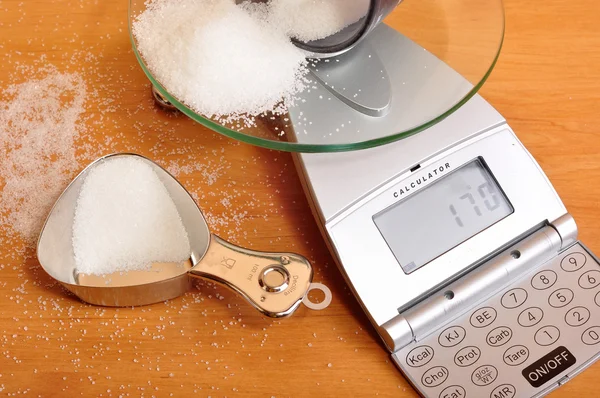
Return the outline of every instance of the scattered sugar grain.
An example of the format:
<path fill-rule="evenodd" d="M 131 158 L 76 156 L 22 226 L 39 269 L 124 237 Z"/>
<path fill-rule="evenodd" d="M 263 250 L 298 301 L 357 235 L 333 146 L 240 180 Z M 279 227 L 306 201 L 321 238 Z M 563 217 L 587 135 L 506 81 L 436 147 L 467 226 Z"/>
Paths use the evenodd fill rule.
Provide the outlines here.
<path fill-rule="evenodd" d="M 74 144 L 80 132 L 80 121 L 87 93 L 86 84 L 79 74 L 60 73 L 52 70 L 43 79 L 32 79 L 23 83 L 8 86 L 0 95 L 0 184 L 1 188 L 0 193 L 0 225 L 6 226 L 12 233 L 21 237 L 30 245 L 34 242 L 52 205 L 71 178 L 71 171 L 77 168 Z"/>
<path fill-rule="evenodd" d="M 100 275 L 121 271 L 141 270 L 146 269 L 152 262 L 179 262 L 188 259 L 191 251 L 188 237 L 177 209 L 167 190 L 151 167 L 142 159 L 131 157 L 116 157 L 106 159 L 100 164 L 93 167 L 83 182 L 77 203 L 73 226 L 73 247 L 77 271 L 82 273 Z"/>

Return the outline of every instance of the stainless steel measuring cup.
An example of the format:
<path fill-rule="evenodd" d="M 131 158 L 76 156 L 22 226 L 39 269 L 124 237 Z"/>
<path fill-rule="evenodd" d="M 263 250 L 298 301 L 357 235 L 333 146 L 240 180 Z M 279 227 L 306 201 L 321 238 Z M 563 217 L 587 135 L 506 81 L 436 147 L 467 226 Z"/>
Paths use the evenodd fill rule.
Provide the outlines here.
<path fill-rule="evenodd" d="M 308 52 L 310 57 L 317 58 L 326 58 L 339 55 L 353 48 L 371 32 L 402 0 L 370 0 L 369 8 L 367 14 L 360 19 L 336 33 L 324 38 L 307 42 L 303 42 L 299 40 L 293 39 L 294 44 L 298 47 Z M 356 0 L 348 0 L 349 3 Z"/>
<path fill-rule="evenodd" d="M 270 317 L 281 317 L 289 315 L 298 307 L 308 290 L 313 274 L 311 265 L 303 256 L 290 253 L 268 253 L 254 251 L 238 247 L 210 233 L 202 212 L 182 185 L 165 170 L 147 158 L 133 154 L 114 154 L 96 160 L 81 172 L 64 191 L 55 204 L 46 221 L 38 240 L 37 255 L 40 263 L 46 272 L 82 300 L 92 304 L 106 306 L 131 306 L 151 304 L 176 297 L 186 292 L 191 286 L 191 277 L 205 278 L 224 284 L 240 294 L 258 310 Z M 82 274 L 77 271 L 72 241 L 74 220 L 77 202 L 82 185 L 90 170 L 102 163 L 124 157 L 134 157 L 143 161 L 152 168 L 168 192 L 178 212 L 188 236 L 191 248 L 190 259 L 183 263 L 153 263 L 150 270 L 113 273 L 110 277 Z"/>

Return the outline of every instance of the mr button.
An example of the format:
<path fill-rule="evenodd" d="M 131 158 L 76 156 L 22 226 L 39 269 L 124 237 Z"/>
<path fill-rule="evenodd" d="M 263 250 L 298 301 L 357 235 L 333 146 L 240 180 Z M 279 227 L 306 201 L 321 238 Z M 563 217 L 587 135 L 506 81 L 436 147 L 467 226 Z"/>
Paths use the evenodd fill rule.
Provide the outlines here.
<path fill-rule="evenodd" d="M 523 369 L 522 374 L 533 387 L 539 387 L 558 375 L 576 363 L 576 359 L 565 347 L 561 346 L 555 349 L 530 365 Z"/>

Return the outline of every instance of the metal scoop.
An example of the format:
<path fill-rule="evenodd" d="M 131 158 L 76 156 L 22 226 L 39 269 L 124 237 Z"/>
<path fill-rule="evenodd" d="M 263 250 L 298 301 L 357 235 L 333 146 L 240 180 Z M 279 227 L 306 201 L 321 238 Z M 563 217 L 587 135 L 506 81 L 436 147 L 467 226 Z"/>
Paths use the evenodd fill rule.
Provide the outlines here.
<path fill-rule="evenodd" d="M 376 27 L 380 24 L 385 17 L 399 5 L 402 0 L 370 0 L 368 12 L 365 16 L 338 32 L 325 38 L 304 42 L 294 39 L 291 41 L 298 47 L 308 52 L 311 58 L 327 58 L 343 54 L 356 46 L 360 42 Z M 357 0 L 348 0 L 351 2 Z"/>
<path fill-rule="evenodd" d="M 238 247 L 210 233 L 202 213 L 192 198 L 179 182 L 165 170 L 147 158 L 133 154 L 115 154 L 98 159 L 81 172 L 64 191 L 55 204 L 46 221 L 39 238 L 37 249 L 37 257 L 44 270 L 82 300 L 92 304 L 106 306 L 133 306 L 150 304 L 173 298 L 183 294 L 191 287 L 191 277 L 206 278 L 226 285 L 240 294 L 262 313 L 271 317 L 281 317 L 289 315 L 298 307 L 308 290 L 313 273 L 310 263 L 302 256 L 290 253 L 264 253 Z M 80 191 L 86 177 L 93 168 L 105 162 L 124 157 L 134 157 L 142 160 L 151 167 L 167 190 L 178 212 L 188 236 L 191 248 L 190 259 L 182 263 L 154 263 L 147 270 L 118 272 L 108 275 L 87 275 L 78 272 L 72 243 L 74 218 Z"/>

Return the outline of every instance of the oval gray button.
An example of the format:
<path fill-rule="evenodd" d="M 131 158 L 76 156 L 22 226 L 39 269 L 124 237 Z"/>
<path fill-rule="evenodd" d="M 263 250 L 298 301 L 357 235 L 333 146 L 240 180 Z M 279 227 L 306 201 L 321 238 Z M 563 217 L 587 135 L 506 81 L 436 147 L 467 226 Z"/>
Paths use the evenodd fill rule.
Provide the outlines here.
<path fill-rule="evenodd" d="M 493 389 L 490 395 L 490 398 L 514 398 L 516 395 L 516 389 L 513 385 L 509 384 L 503 384 Z"/>
<path fill-rule="evenodd" d="M 464 398 L 466 397 L 466 393 L 465 389 L 461 386 L 456 385 L 452 385 L 452 386 L 447 387 L 440 393 L 439 398 Z"/>
<path fill-rule="evenodd" d="M 536 343 L 542 346 L 546 346 L 550 345 L 554 343 L 558 340 L 560 336 L 560 330 L 556 327 L 551 325 L 547 325 L 539 329 L 534 335 L 534 339 Z"/>
<path fill-rule="evenodd" d="M 464 328 L 460 326 L 452 326 L 442 331 L 438 338 L 438 343 L 443 347 L 453 347 L 461 343 L 466 336 L 466 332 Z"/>
<path fill-rule="evenodd" d="M 473 312 L 470 318 L 470 322 L 472 326 L 478 328 L 482 328 L 488 326 L 493 323 L 496 318 L 497 314 L 496 310 L 491 307 L 483 307 Z"/>
<path fill-rule="evenodd" d="M 455 356 L 454 359 L 455 364 L 460 367 L 466 367 L 471 365 L 475 363 L 481 357 L 481 352 L 479 348 L 474 346 L 467 346 L 458 351 Z"/>
<path fill-rule="evenodd" d="M 565 306 L 569 304 L 573 299 L 574 295 L 573 291 L 567 288 L 561 288 L 554 291 L 549 297 L 548 302 L 552 307 L 556 308 L 560 308 Z"/>
<path fill-rule="evenodd" d="M 583 253 L 577 252 L 576 253 L 572 253 L 566 256 L 561 262 L 561 267 L 564 271 L 569 272 L 573 272 L 578 270 L 584 266 L 586 262 L 586 257 Z"/>
<path fill-rule="evenodd" d="M 586 344 L 587 345 L 594 345 L 599 343 L 600 341 L 600 327 L 598 326 L 594 326 L 585 330 L 583 334 L 582 335 L 582 342 Z"/>
<path fill-rule="evenodd" d="M 425 365 L 430 362 L 434 355 L 434 350 L 430 346 L 424 345 L 415 348 L 408 353 L 406 359 L 406 363 L 411 367 L 417 368 Z"/>
<path fill-rule="evenodd" d="M 494 382 L 498 375 L 498 371 L 494 366 L 490 365 L 484 365 L 477 368 L 472 374 L 471 379 L 474 384 L 478 386 L 486 386 Z"/>
<path fill-rule="evenodd" d="M 519 365 L 523 363 L 528 359 L 529 355 L 529 350 L 526 346 L 520 345 L 516 345 L 507 349 L 504 354 L 503 357 L 505 363 L 510 366 L 515 366 Z"/>
<path fill-rule="evenodd" d="M 529 327 L 533 326 L 537 324 L 542 320 L 543 316 L 543 312 L 540 308 L 536 307 L 531 307 L 522 311 L 519 315 L 517 319 L 519 324 L 524 327 Z"/>
<path fill-rule="evenodd" d="M 442 366 L 436 366 L 429 369 L 423 374 L 421 382 L 424 386 L 429 387 L 436 387 L 440 385 L 445 382 L 449 374 L 448 369 Z"/>
<path fill-rule="evenodd" d="M 508 291 L 502 296 L 501 301 L 502 306 L 508 309 L 516 308 L 523 304 L 527 299 L 528 296 L 527 291 L 521 288 L 516 288 Z"/>
<path fill-rule="evenodd" d="M 490 331 L 486 337 L 486 340 L 489 345 L 493 347 L 498 347 L 503 345 L 507 343 L 512 337 L 512 330 L 505 326 L 500 326 Z"/>
<path fill-rule="evenodd" d="M 565 321 L 569 326 L 576 327 L 580 326 L 586 323 L 590 318 L 590 311 L 584 307 L 579 306 L 571 309 L 565 314 Z"/>
<path fill-rule="evenodd" d="M 553 286 L 557 279 L 557 275 L 554 271 L 550 270 L 539 271 L 532 279 L 531 282 L 532 287 L 538 290 L 544 290 Z"/>
<path fill-rule="evenodd" d="M 596 270 L 591 270 L 586 272 L 581 275 L 578 282 L 580 287 L 584 289 L 592 289 L 596 287 L 600 284 L 600 271 Z"/>

